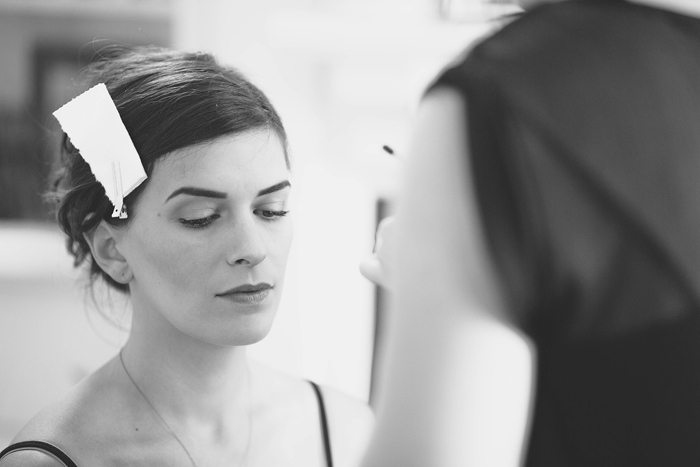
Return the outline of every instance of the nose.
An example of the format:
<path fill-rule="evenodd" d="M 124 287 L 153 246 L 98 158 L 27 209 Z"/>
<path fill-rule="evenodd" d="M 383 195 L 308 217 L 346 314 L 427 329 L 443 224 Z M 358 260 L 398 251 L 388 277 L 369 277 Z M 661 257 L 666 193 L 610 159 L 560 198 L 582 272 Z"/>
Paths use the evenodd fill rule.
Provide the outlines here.
<path fill-rule="evenodd" d="M 232 247 L 226 259 L 227 263 L 232 266 L 237 265 L 241 265 L 254 266 L 262 262 L 267 256 L 267 249 L 254 219 L 247 219 L 238 223 L 232 232 L 233 238 Z"/>

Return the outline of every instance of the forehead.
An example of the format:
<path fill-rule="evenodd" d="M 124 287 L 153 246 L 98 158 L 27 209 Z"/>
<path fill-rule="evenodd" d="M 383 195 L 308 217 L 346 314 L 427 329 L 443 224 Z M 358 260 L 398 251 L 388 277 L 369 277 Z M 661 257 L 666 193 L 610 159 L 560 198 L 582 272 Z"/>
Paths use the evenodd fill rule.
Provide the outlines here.
<path fill-rule="evenodd" d="M 173 190 L 186 185 L 228 191 L 246 187 L 255 190 L 268 183 L 276 183 L 284 179 L 288 172 L 284 150 L 279 138 L 274 131 L 264 130 L 257 130 L 235 135 L 226 136 L 198 145 L 176 150 L 156 162 L 151 177 L 148 188 L 158 191 Z"/>

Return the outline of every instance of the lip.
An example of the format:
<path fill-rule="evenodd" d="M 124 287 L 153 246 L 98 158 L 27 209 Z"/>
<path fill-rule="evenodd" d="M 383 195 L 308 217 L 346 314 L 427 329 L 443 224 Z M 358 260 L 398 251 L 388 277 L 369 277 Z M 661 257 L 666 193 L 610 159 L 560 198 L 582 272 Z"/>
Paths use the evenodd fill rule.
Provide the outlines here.
<path fill-rule="evenodd" d="M 215 296 L 227 299 L 240 303 L 247 304 L 256 304 L 262 302 L 268 295 L 273 288 L 270 284 L 264 283 L 259 283 L 257 284 L 245 284 L 228 290 Z"/>

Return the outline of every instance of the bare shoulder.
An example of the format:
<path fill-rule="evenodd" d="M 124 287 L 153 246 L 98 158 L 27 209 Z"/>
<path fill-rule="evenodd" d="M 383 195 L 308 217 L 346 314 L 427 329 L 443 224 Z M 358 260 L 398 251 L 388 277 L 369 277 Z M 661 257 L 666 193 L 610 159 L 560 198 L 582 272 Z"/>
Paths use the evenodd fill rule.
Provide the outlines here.
<path fill-rule="evenodd" d="M 13 452 L 7 455 L 0 460 L 0 467 L 65 467 L 63 463 L 59 461 L 52 456 L 46 453 L 34 450 L 24 450 Z"/>
<path fill-rule="evenodd" d="M 75 389 L 61 399 L 44 408 L 33 417 L 17 434 L 11 443 L 31 441 L 39 441 L 48 442 L 57 446 L 63 449 L 66 444 L 70 444 L 71 438 L 70 434 L 75 432 L 74 426 L 78 423 L 79 416 L 75 408 L 79 403 L 81 391 Z M 28 450 L 22 452 L 33 452 Z"/>
<path fill-rule="evenodd" d="M 331 424 L 337 424 L 348 429 L 356 429 L 362 432 L 372 428 L 374 420 L 374 415 L 366 402 L 350 396 L 341 391 L 326 385 L 319 385 L 329 419 Z M 262 387 L 256 388 L 256 392 L 267 392 L 271 395 L 275 394 L 287 400 L 291 399 L 302 400 L 306 403 L 316 404 L 313 390 L 309 381 L 285 374 L 256 363 L 254 367 L 255 378 L 263 381 Z"/>
<path fill-rule="evenodd" d="M 42 441 L 52 444 L 60 449 L 77 463 L 75 458 L 79 453 L 81 458 L 90 451 L 110 428 L 108 411 L 115 406 L 107 400 L 113 396 L 115 388 L 110 388 L 104 373 L 111 371 L 108 363 L 76 386 L 67 394 L 35 415 L 17 434 L 12 441 L 12 444 L 27 441 Z M 41 467 L 46 466 L 63 465 L 52 456 L 36 450 L 25 450 L 11 453 L 0 461 L 0 467 L 29 465 Z"/>
<path fill-rule="evenodd" d="M 359 465 L 369 440 L 374 422 L 374 416 L 367 403 L 347 395 L 336 389 L 324 385 L 320 387 L 327 418 L 334 465 L 341 467 Z M 253 376 L 259 383 L 256 393 L 265 397 L 268 403 L 272 400 L 278 401 L 275 405 L 290 407 L 293 413 L 305 413 L 305 426 L 309 427 L 308 433 L 319 443 L 320 424 L 317 399 L 309 381 L 292 376 L 262 366 L 255 365 Z M 279 418 L 275 420 L 279 427 Z M 317 445 L 322 451 L 322 444 Z M 296 432 L 301 431 L 297 425 Z M 289 438 L 289 432 L 284 437 Z"/>
<path fill-rule="evenodd" d="M 75 449 L 75 443 L 71 434 L 75 432 L 71 428 L 73 416 L 70 409 L 69 396 L 43 409 L 28 422 L 13 439 L 12 444 L 30 441 L 37 441 L 49 443 L 68 453 Z M 0 460 L 0 467 L 43 467 L 64 466 L 54 456 L 45 451 L 34 448 L 27 448 L 11 452 Z"/>
<path fill-rule="evenodd" d="M 354 466 L 359 464 L 369 442 L 374 424 L 374 415 L 367 403 L 346 394 L 332 387 L 323 385 L 321 389 L 327 416 L 334 461 L 338 465 Z"/>
<path fill-rule="evenodd" d="M 329 386 L 321 385 L 320 387 L 329 417 L 333 417 L 333 420 L 349 427 L 355 427 L 364 431 L 364 428 L 372 428 L 374 421 L 374 415 L 371 409 L 367 403 Z"/>

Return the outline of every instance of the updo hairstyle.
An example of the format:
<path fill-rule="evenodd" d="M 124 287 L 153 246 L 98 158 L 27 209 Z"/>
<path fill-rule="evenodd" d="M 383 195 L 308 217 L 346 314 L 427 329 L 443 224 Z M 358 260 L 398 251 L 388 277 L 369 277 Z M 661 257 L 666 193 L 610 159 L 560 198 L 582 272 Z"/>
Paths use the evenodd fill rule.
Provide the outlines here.
<path fill-rule="evenodd" d="M 92 63 L 86 71 L 90 87 L 99 83 L 105 84 L 140 157 L 146 173 L 150 178 L 155 162 L 173 151 L 226 136 L 257 129 L 268 129 L 276 133 L 283 145 L 286 163 L 290 166 L 287 150 L 287 136 L 279 116 L 265 95 L 233 68 L 221 66 L 212 55 L 204 53 L 187 53 L 152 47 L 127 48 L 119 47 L 101 51 L 98 60 Z M 113 207 L 102 186 L 95 178 L 88 165 L 63 132 L 59 157 L 49 197 L 55 204 L 58 223 L 67 236 L 67 249 L 73 255 L 75 267 L 89 261 L 89 283 L 101 276 L 111 287 L 123 292 L 128 292 L 128 285 L 118 283 L 102 270 L 92 256 L 85 235 L 90 233 L 102 220 L 114 226 L 125 226 L 133 218 L 139 196 L 148 183 L 148 179 L 125 198 L 129 219 L 111 218 Z"/>

